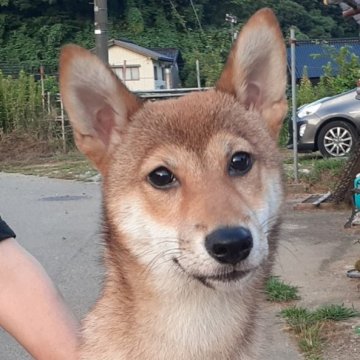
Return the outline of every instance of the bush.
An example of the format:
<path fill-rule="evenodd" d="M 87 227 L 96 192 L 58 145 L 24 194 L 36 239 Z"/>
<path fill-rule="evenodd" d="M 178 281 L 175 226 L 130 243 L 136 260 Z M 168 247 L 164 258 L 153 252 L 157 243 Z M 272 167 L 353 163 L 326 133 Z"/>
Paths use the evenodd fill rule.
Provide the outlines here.
<path fill-rule="evenodd" d="M 308 76 L 307 67 L 305 66 L 303 70 L 303 76 L 298 87 L 297 100 L 299 106 L 312 102 L 316 97 L 314 89 L 310 80 Z"/>
<path fill-rule="evenodd" d="M 41 91 L 41 84 L 35 80 L 32 75 L 27 75 L 23 70 L 19 73 L 18 77 L 4 76 L 0 70 L 0 133 L 7 134 L 14 132 L 28 134 L 36 137 L 42 140 L 48 140 L 53 137 L 56 126 L 55 121 L 52 121 L 56 115 L 54 115 L 53 107 L 46 103 L 47 99 L 44 99 L 44 106 Z M 52 91 L 56 93 L 58 88 L 56 80 L 50 77 L 45 80 L 44 87 L 46 91 Z"/>

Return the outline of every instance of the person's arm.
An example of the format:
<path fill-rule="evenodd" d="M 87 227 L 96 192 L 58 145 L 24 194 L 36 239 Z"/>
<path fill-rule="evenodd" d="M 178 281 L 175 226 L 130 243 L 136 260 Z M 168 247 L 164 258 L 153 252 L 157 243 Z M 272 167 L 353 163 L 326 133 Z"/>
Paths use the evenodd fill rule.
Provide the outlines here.
<path fill-rule="evenodd" d="M 41 265 L 23 248 L 12 238 L 0 241 L 0 326 L 16 338 L 19 343 L 37 360 L 77 360 L 78 324 L 71 312 L 66 306 L 60 294 Z"/>

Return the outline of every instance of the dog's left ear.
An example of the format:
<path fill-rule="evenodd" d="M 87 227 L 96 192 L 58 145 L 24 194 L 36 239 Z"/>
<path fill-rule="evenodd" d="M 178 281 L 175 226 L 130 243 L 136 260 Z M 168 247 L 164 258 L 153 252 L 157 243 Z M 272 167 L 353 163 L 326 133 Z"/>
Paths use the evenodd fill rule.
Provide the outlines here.
<path fill-rule="evenodd" d="M 242 29 L 230 53 L 227 63 L 219 80 L 216 86 L 218 90 L 232 94 L 247 108 L 253 108 L 259 111 L 266 122 L 271 135 L 276 139 L 279 134 L 282 123 L 287 111 L 287 104 L 285 96 L 286 84 L 286 73 L 287 69 L 286 62 L 286 52 L 284 40 L 277 20 L 271 9 L 262 9 L 253 15 L 248 22 Z"/>

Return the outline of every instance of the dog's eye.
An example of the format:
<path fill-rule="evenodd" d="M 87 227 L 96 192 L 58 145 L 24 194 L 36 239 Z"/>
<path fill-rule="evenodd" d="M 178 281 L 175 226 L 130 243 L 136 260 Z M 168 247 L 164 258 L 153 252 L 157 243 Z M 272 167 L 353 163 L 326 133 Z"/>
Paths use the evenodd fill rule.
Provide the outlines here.
<path fill-rule="evenodd" d="M 165 167 L 161 166 L 162 167 L 157 168 L 151 172 L 148 176 L 148 180 L 153 187 L 157 188 L 167 188 L 177 181 L 173 173 Z"/>
<path fill-rule="evenodd" d="M 244 175 L 251 169 L 252 165 L 252 159 L 249 153 L 245 152 L 237 152 L 232 155 L 229 166 L 229 172 L 230 176 L 242 176 Z"/>

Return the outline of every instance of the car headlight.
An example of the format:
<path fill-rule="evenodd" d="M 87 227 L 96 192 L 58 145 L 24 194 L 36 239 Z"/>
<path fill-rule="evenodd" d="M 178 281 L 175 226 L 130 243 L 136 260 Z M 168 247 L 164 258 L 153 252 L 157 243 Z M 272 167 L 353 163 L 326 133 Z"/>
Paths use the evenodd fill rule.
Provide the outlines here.
<path fill-rule="evenodd" d="M 299 118 L 302 118 L 308 115 L 310 115 L 314 113 L 319 110 L 320 106 L 321 108 L 322 103 L 318 103 L 314 104 L 311 104 L 307 105 L 300 109 L 300 110 L 297 115 L 298 115 Z"/>
<path fill-rule="evenodd" d="M 306 129 L 306 124 L 302 124 L 299 129 L 299 136 L 302 137 L 303 137 L 304 134 Z"/>

